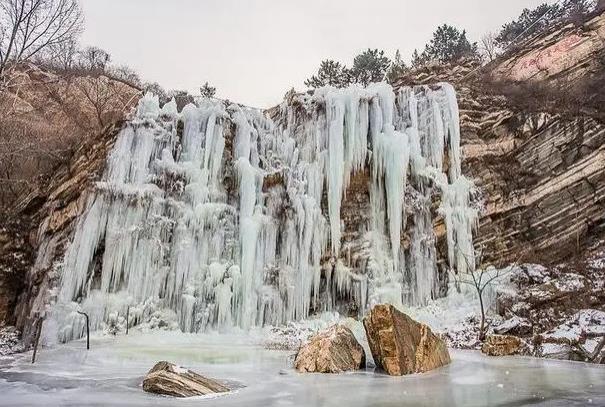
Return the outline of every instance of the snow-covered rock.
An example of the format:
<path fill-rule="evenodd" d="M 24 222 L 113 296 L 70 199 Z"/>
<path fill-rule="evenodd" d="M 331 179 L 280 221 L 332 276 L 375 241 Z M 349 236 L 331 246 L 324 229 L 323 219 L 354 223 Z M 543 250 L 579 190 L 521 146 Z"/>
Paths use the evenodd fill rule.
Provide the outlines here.
<path fill-rule="evenodd" d="M 526 299 L 529 302 L 536 305 L 545 303 L 585 291 L 589 287 L 585 277 L 574 273 L 566 273 L 560 277 L 535 287 L 530 288 L 527 292 Z"/>
<path fill-rule="evenodd" d="M 9 355 L 16 353 L 23 352 L 25 349 L 23 344 L 20 339 L 20 333 L 16 328 L 11 326 L 5 327 L 0 327 L 0 356 L 4 356 Z"/>
<path fill-rule="evenodd" d="M 494 327 L 493 329 L 496 334 L 527 335 L 532 334 L 532 325 L 530 321 L 525 318 L 521 318 L 517 316 L 513 316 L 513 317 L 509 319 Z"/>
<path fill-rule="evenodd" d="M 603 337 L 605 337 L 605 312 L 598 310 L 590 309 L 586 309 L 578 312 L 554 329 L 539 336 L 537 345 L 534 351 L 535 355 L 545 357 L 561 359 L 571 359 L 584 360 L 586 357 L 585 353 L 592 353 L 596 348 Z"/>

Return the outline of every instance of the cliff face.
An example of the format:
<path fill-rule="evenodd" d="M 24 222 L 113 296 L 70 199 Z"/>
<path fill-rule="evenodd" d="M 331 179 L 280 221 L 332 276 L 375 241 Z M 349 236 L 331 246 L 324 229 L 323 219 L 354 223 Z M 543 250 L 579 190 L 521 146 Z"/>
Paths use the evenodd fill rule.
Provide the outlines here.
<path fill-rule="evenodd" d="M 31 225 L 38 225 L 31 229 L 28 242 L 23 242 L 35 255 L 31 257 L 28 269 L 23 275 L 23 290 L 18 296 L 13 316 L 18 328 L 27 336 L 37 315 L 31 311 L 44 309 L 44 304 L 48 297 L 43 293 L 55 286 L 58 276 L 53 267 L 64 255 L 66 246 L 72 237 L 77 217 L 83 212 L 94 182 L 100 179 L 106 163 L 106 159 L 114 144 L 117 134 L 123 124 L 119 121 L 107 127 L 100 135 L 89 140 L 78 148 L 70 165 L 60 168 L 46 191 L 33 197 L 24 199 L 22 213 Z"/>
<path fill-rule="evenodd" d="M 467 168 L 484 192 L 485 210 L 480 222 L 477 244 L 485 244 L 488 258 L 501 264 L 521 258 L 525 261 L 548 263 L 559 261 L 580 251 L 588 237 L 603 233 L 605 185 L 605 126 L 587 117 L 567 119 L 546 114 L 532 115 L 519 114 L 511 115 L 507 112 L 500 112 L 498 118 L 501 122 L 496 124 L 486 133 L 479 134 L 476 143 L 466 145 L 468 153 L 466 161 Z"/>
<path fill-rule="evenodd" d="M 28 190 L 22 190 L 22 198 L 3 209 L 4 215 L 3 224 L 0 228 L 0 323 L 18 324 L 20 328 L 29 328 L 30 311 L 40 291 L 47 289 L 55 276 L 49 266 L 64 253 L 64 246 L 73 229 L 72 222 L 80 212 L 85 201 L 92 181 L 98 178 L 103 170 L 106 158 L 121 124 L 121 119 L 137 103 L 138 90 L 122 82 L 102 76 L 62 76 L 47 72 L 33 65 L 19 67 L 12 75 L 8 84 L 0 93 L 0 105 L 3 115 L 0 124 L 12 130 L 19 129 L 24 136 L 6 139 L 1 156 L 12 162 L 16 177 L 27 180 Z M 50 159 L 32 161 L 40 151 L 50 151 Z"/>
<path fill-rule="evenodd" d="M 569 25 L 546 36 L 535 38 L 482 70 L 470 63 L 452 68 L 430 67 L 400 80 L 399 84 L 422 83 L 428 84 L 446 80 L 455 84 L 460 104 L 464 173 L 474 179 L 481 192 L 484 207 L 475 244 L 484 248 L 485 261 L 501 265 L 518 260 L 548 264 L 563 260 L 582 251 L 589 239 L 604 235 L 605 203 L 605 127 L 600 119 L 600 109 L 561 109 L 555 101 L 553 108 L 518 101 L 534 97 L 530 89 L 547 85 L 564 94 L 572 84 L 600 77 L 605 69 L 601 62 L 605 53 L 604 40 L 605 15 L 593 18 L 581 27 Z M 587 90 L 585 103 L 595 99 Z M 434 226 L 439 230 L 443 229 L 439 223 Z M 507 88 L 516 89 L 514 95 Z"/>
<path fill-rule="evenodd" d="M 513 51 L 492 70 L 496 76 L 517 81 L 538 80 L 551 80 L 572 81 L 583 77 L 602 68 L 603 58 L 603 50 L 605 46 L 605 19 L 602 15 L 598 15 L 581 25 L 571 23 L 544 36 L 539 36 L 532 39 Z"/>
<path fill-rule="evenodd" d="M 513 87 L 517 81 L 525 81 L 525 88 L 546 84 L 562 94 L 574 92 L 574 87 L 594 82 L 593 91 L 589 88 L 569 103 L 578 105 L 567 110 L 559 108 L 538 111 L 517 106 L 513 101 L 492 96 L 480 98 L 484 85 L 479 81 L 471 82 L 467 95 L 471 98 L 462 97 L 466 168 L 477 179 L 485 198 L 485 211 L 481 220 L 477 243 L 487 245 L 489 257 L 500 262 L 512 261 L 521 256 L 530 261 L 548 263 L 560 261 L 573 254 L 579 254 L 590 239 L 603 235 L 605 227 L 605 127 L 602 121 L 602 104 L 598 102 L 595 109 L 583 108 L 602 99 L 598 94 L 605 65 L 605 16 L 600 14 L 579 27 L 571 24 L 545 36 L 535 38 L 491 68 L 491 78 L 508 81 Z"/>
<path fill-rule="evenodd" d="M 486 72 L 490 77 L 508 81 L 553 80 L 578 80 L 596 75 L 603 69 L 599 62 L 602 58 L 605 17 L 599 15 L 580 27 L 569 26 L 528 43 L 508 56 L 482 70 L 471 64 L 454 67 L 429 67 L 402 78 L 397 86 L 437 83 L 442 80 L 453 83 L 458 93 L 462 129 L 463 173 L 474 179 L 484 204 L 475 245 L 484 247 L 485 260 L 500 265 L 515 261 L 546 263 L 557 262 L 582 251 L 589 239 L 605 235 L 605 126 L 593 115 L 580 112 L 564 113 L 547 109 L 528 110 L 483 82 Z M 0 298 L 8 299 L 0 303 L 0 320 L 18 321 L 19 327 L 25 330 L 30 326 L 31 310 L 40 308 L 41 292 L 51 287 L 56 275 L 50 266 L 63 255 L 66 241 L 73 235 L 74 219 L 81 213 L 94 180 L 98 180 L 121 124 L 116 123 L 79 148 L 69 166 L 62 167 L 45 190 L 25 200 L 18 210 L 20 217 L 0 233 Z M 369 221 L 370 198 L 368 188 L 370 173 L 367 169 L 352 175 L 342 206 L 343 233 L 341 252 L 349 266 L 363 268 L 367 252 L 360 231 Z M 434 225 L 439 241 L 440 258 L 446 258 L 444 221 L 439 218 Z M 275 179 L 267 176 L 264 181 L 268 189 L 281 182 L 277 173 Z M 402 234 L 401 239 L 403 247 L 409 247 L 410 235 Z M 324 201 L 321 209 L 328 210 Z"/>

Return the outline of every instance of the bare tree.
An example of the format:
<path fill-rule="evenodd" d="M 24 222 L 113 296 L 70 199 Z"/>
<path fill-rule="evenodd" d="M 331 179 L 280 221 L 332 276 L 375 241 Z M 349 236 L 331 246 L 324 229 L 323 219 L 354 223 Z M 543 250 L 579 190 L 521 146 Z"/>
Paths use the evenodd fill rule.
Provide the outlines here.
<path fill-rule="evenodd" d="M 85 104 L 81 109 L 90 111 L 96 120 L 96 126 L 92 126 L 90 130 L 96 133 L 100 132 L 106 126 L 124 116 L 127 111 L 132 107 L 133 99 L 133 94 L 140 95 L 138 91 L 133 93 L 132 88 L 128 85 L 111 79 L 105 76 L 101 76 L 97 78 L 89 76 L 80 78 L 73 82 L 73 85 L 84 98 Z M 87 120 L 88 123 L 93 124 L 91 120 Z"/>
<path fill-rule="evenodd" d="M 92 71 L 104 72 L 111 61 L 111 55 L 104 50 L 98 47 L 92 46 L 87 47 L 79 52 L 79 63 L 81 67 L 87 70 Z"/>
<path fill-rule="evenodd" d="M 493 61 L 498 55 L 498 47 L 496 39 L 497 34 L 493 32 L 490 32 L 483 35 L 480 41 L 480 45 L 479 49 L 482 56 L 487 62 Z"/>
<path fill-rule="evenodd" d="M 68 75 L 48 78 L 28 63 L 28 66 L 6 72 L 5 77 L 18 77 L 13 81 L 5 81 L 6 87 L 0 90 L 0 213 L 11 213 L 20 199 L 37 190 L 46 188 L 57 167 L 66 163 L 81 140 L 100 134 L 106 126 L 115 123 L 127 114 L 137 102 L 139 91 L 123 81 L 118 81 L 103 75 Z M 33 72 L 29 75 L 24 68 L 31 68 Z"/>
<path fill-rule="evenodd" d="M 49 47 L 47 60 L 53 61 L 52 67 L 65 71 L 72 69 L 75 65 L 79 50 L 78 44 L 75 37 L 71 39 Z"/>
<path fill-rule="evenodd" d="M 0 0 L 0 74 L 4 73 L 9 63 L 17 63 L 28 60 L 50 47 L 72 40 L 79 35 L 83 27 L 83 13 L 77 0 Z"/>
<path fill-rule="evenodd" d="M 488 325 L 486 323 L 486 306 L 484 296 L 486 290 L 494 283 L 509 274 L 519 262 L 523 254 L 518 257 L 515 261 L 507 267 L 499 269 L 488 269 L 482 266 L 478 271 L 473 268 L 471 264 L 481 265 L 483 261 L 483 248 L 481 248 L 472 256 L 466 253 L 462 253 L 462 257 L 466 263 L 465 273 L 456 274 L 456 284 L 466 284 L 472 286 L 475 290 L 479 300 L 481 321 L 480 319 L 479 340 L 485 340 Z"/>
<path fill-rule="evenodd" d="M 122 81 L 132 86 L 139 88 L 142 86 L 142 82 L 137 72 L 133 69 L 126 65 L 121 65 L 119 66 L 110 66 L 108 69 L 108 73 L 111 78 Z"/>
<path fill-rule="evenodd" d="M 0 212 L 8 213 L 14 203 L 19 197 L 36 189 L 44 179 L 43 175 L 48 173 L 56 165 L 69 157 L 75 135 L 68 126 L 64 128 L 56 124 L 37 120 L 31 112 L 23 112 L 15 108 L 15 104 L 19 107 L 19 99 L 14 95 L 10 95 L 5 92 L 0 92 Z"/>

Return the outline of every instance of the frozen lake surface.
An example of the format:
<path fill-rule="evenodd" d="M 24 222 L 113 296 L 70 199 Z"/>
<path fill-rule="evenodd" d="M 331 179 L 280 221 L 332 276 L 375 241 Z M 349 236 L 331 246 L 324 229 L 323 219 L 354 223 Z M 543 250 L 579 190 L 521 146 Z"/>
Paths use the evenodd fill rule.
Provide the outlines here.
<path fill-rule="evenodd" d="M 293 352 L 268 350 L 258 344 L 258 338 L 237 335 L 162 333 L 139 333 L 115 338 L 98 338 L 91 341 L 91 350 L 87 352 L 83 340 L 41 350 L 35 366 L 31 364 L 31 353 L 0 359 L 0 405 L 7 406 L 136 406 L 145 405 L 178 406 L 336 406 L 340 407 L 424 405 L 431 406 L 509 406 L 542 405 L 546 406 L 605 405 L 605 368 L 601 366 L 526 358 L 489 358 L 473 351 L 452 351 L 453 363 L 449 366 L 427 374 L 402 377 L 391 377 L 369 371 L 336 375 L 297 374 L 291 367 Z M 168 360 L 235 386 L 246 386 L 228 394 L 211 398 L 175 399 L 143 393 L 141 382 L 146 372 L 159 360 Z"/>

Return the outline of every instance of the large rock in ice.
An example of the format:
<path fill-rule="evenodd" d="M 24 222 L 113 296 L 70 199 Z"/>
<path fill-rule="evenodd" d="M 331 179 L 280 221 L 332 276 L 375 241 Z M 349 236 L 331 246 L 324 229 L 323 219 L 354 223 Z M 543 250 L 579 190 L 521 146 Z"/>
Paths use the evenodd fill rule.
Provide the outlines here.
<path fill-rule="evenodd" d="M 365 352 L 362 346 L 358 342 L 350 329 L 341 325 L 336 325 L 312 337 L 307 344 L 301 348 L 296 357 L 294 364 L 297 371 L 302 372 L 333 373 L 360 369 L 365 367 Z"/>
<path fill-rule="evenodd" d="M 364 320 L 364 324 L 370 348 L 377 368 L 381 368 L 390 375 L 403 375 L 415 373 L 423 373 L 451 363 L 450 355 L 444 342 L 432 332 L 428 326 L 415 321 L 391 305 L 376 305 Z"/>
<path fill-rule="evenodd" d="M 505 356 L 519 354 L 523 349 L 523 344 L 520 338 L 509 335 L 488 335 L 481 349 L 482 352 L 490 356 Z"/>
<path fill-rule="evenodd" d="M 189 370 L 165 361 L 160 361 L 148 373 L 143 382 L 143 387 L 144 391 L 153 393 L 178 397 L 188 397 L 205 395 L 215 393 L 229 392 L 229 388 L 218 382 L 212 379 L 207 378 Z"/>

